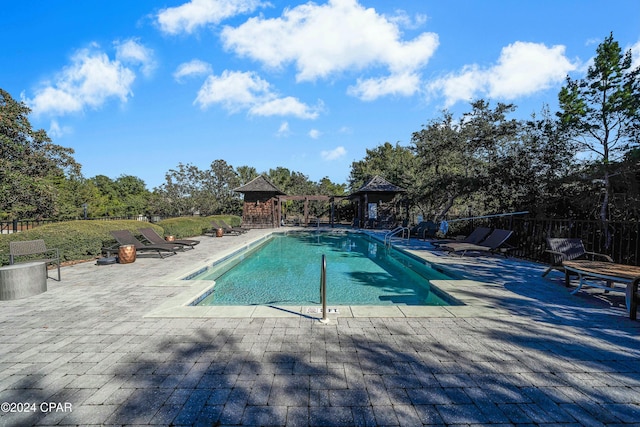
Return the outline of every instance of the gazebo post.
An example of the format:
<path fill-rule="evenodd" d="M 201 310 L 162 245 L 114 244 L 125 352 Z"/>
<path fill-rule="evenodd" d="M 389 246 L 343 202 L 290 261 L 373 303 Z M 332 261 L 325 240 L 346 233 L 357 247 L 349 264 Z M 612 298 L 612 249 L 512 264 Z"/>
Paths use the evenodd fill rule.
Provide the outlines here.
<path fill-rule="evenodd" d="M 279 227 L 280 222 L 278 217 L 281 210 L 279 205 L 280 195 L 286 194 L 281 191 L 262 174 L 248 183 L 233 190 L 244 194 L 243 217 L 243 225 L 249 228 L 268 228 Z"/>
<path fill-rule="evenodd" d="M 350 194 L 348 198 L 357 204 L 356 214 L 360 223 L 356 226 L 362 226 L 367 224 L 365 218 L 369 219 L 369 202 L 374 203 L 379 207 L 383 203 L 392 202 L 395 196 L 399 193 L 405 193 L 406 190 L 388 182 L 383 178 L 377 175 L 372 178 L 358 190 Z M 398 214 L 397 206 L 394 205 L 392 213 L 394 216 Z M 380 209 L 377 209 L 377 215 L 380 215 Z"/>
<path fill-rule="evenodd" d="M 335 200 L 332 196 L 330 203 L 331 201 L 330 214 L 330 222 L 331 228 L 334 228 L 334 216 L 335 204 Z"/>

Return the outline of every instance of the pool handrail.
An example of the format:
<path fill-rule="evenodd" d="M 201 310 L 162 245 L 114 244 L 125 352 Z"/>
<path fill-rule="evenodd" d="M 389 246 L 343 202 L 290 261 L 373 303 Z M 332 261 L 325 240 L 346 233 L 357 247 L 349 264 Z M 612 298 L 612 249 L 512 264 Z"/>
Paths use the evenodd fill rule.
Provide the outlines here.
<path fill-rule="evenodd" d="M 321 258 L 321 267 L 320 288 L 320 292 L 322 307 L 322 317 L 319 321 L 324 324 L 329 323 L 329 319 L 327 315 L 326 288 L 326 256 L 323 254 Z"/>
<path fill-rule="evenodd" d="M 387 232 L 384 237 L 384 243 L 385 247 L 388 246 L 386 245 L 391 246 L 391 237 L 398 234 L 398 233 L 402 233 L 402 238 L 404 238 L 405 232 L 406 230 L 407 239 L 411 238 L 410 237 L 410 229 L 407 227 L 401 226 L 399 226 Z"/>

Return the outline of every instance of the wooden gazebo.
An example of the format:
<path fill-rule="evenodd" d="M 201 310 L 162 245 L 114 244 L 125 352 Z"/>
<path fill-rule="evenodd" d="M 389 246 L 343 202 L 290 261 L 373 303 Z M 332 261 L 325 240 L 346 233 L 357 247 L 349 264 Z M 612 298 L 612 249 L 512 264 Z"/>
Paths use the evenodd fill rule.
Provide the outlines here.
<path fill-rule="evenodd" d="M 394 200 L 395 196 L 407 190 L 390 183 L 380 176 L 376 175 L 367 182 L 359 189 L 348 196 L 351 201 L 356 204 L 355 213 L 354 226 L 376 227 L 387 221 L 392 221 L 389 215 L 389 209 L 382 210 L 384 205 Z M 396 214 L 394 207 L 391 207 L 391 216 Z"/>
<path fill-rule="evenodd" d="M 280 204 L 277 197 L 285 194 L 276 187 L 269 179 L 261 175 L 244 185 L 233 190 L 244 194 L 244 201 L 242 219 L 243 226 L 250 228 L 274 228 L 279 226 L 281 215 Z"/>

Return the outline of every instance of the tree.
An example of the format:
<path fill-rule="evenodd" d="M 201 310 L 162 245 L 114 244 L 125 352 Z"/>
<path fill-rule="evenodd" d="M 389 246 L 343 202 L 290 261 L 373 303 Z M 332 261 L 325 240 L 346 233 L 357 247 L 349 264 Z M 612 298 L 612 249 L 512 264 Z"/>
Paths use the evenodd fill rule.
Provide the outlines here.
<path fill-rule="evenodd" d="M 241 211 L 241 205 L 239 195 L 234 193 L 233 189 L 238 187 L 240 183 L 238 175 L 231 165 L 227 164 L 224 160 L 219 159 L 212 162 L 208 171 L 204 171 L 203 176 L 203 184 L 199 196 L 199 203 L 201 214 L 208 214 L 231 213 L 236 214 Z"/>
<path fill-rule="evenodd" d="M 479 167 L 469 144 L 466 143 L 460 123 L 454 119 L 451 113 L 445 111 L 441 117 L 432 120 L 419 131 L 412 134 L 412 142 L 420 170 L 415 185 L 415 201 L 422 214 L 439 222 L 456 203 L 464 204 L 469 197 L 480 187 L 478 179 L 472 179 L 478 175 Z"/>
<path fill-rule="evenodd" d="M 379 175 L 391 183 L 400 187 L 406 188 L 414 181 L 414 173 L 415 159 L 412 150 L 397 143 L 393 146 L 389 141 L 374 148 L 366 150 L 366 155 L 363 160 L 352 163 L 349 179 L 349 187 L 351 191 L 356 191 L 372 177 Z"/>
<path fill-rule="evenodd" d="M 336 196 L 346 196 L 346 184 L 338 184 L 334 183 L 327 177 L 323 177 L 318 184 L 318 190 L 319 194 L 325 195 Z"/>
<path fill-rule="evenodd" d="M 95 188 L 94 197 L 84 201 L 90 205 L 89 214 L 94 217 L 108 216 L 127 217 L 146 214 L 148 207 L 150 195 L 143 180 L 137 177 L 129 175 L 122 175 L 114 180 L 104 175 L 97 175 L 89 180 Z"/>
<path fill-rule="evenodd" d="M 490 108 L 489 103 L 483 100 L 473 101 L 471 112 L 463 114 L 461 119 L 455 120 L 451 113 L 445 111 L 441 117 L 433 120 L 420 131 L 413 133 L 412 142 L 420 166 L 415 180 L 419 189 L 414 196 L 423 212 L 436 221 L 442 220 L 452 208 L 456 207 L 459 212 L 467 213 L 467 206 L 474 205 L 475 213 L 483 213 L 501 211 L 512 206 L 511 183 L 503 169 L 506 165 L 505 161 L 514 153 L 512 145 L 517 139 L 519 124 L 514 120 L 508 120 L 506 114 L 516 109 L 513 105 L 500 103 L 494 108 Z"/>
<path fill-rule="evenodd" d="M 176 169 L 169 170 L 165 175 L 166 182 L 158 188 L 154 189 L 154 193 L 152 199 L 152 207 L 153 213 L 163 215 L 173 216 L 190 215 L 196 212 L 199 208 L 197 198 L 201 189 L 203 180 L 203 172 L 198 168 L 191 164 L 185 164 L 179 163 Z"/>
<path fill-rule="evenodd" d="M 58 214 L 57 200 L 59 192 L 55 185 L 69 175 L 79 176 L 81 167 L 72 157 L 72 149 L 53 144 L 44 130 L 33 130 L 27 116 L 32 111 L 22 102 L 17 102 L 5 91 L 0 88 L 0 217 L 9 219 L 22 218 L 51 218 Z"/>
<path fill-rule="evenodd" d="M 598 46 L 593 64 L 589 67 L 585 78 L 576 80 L 567 77 L 566 84 L 559 93 L 559 102 L 560 110 L 557 114 L 564 128 L 583 151 L 594 153 L 601 170 L 603 192 L 599 213 L 600 220 L 605 224 L 609 219 L 609 206 L 612 196 L 611 173 L 611 162 L 622 157 L 629 149 L 638 144 L 638 139 L 640 132 L 640 66 L 632 70 L 632 54 L 630 49 L 623 55 L 620 47 L 611 34 Z"/>
<path fill-rule="evenodd" d="M 503 159 L 503 165 L 501 169 L 511 184 L 512 197 L 514 210 L 528 210 L 532 215 L 545 216 L 559 216 L 564 218 L 571 213 L 577 213 L 575 207 L 570 206 L 571 196 L 576 190 L 573 181 L 567 178 L 576 173 L 574 144 L 564 135 L 561 128 L 546 106 L 542 112 L 540 118 L 535 115 L 529 120 L 522 123 L 519 143 L 513 145 L 510 156 Z"/>
<path fill-rule="evenodd" d="M 246 166 L 240 166 L 236 168 L 236 172 L 238 176 L 239 180 L 239 185 L 243 185 L 249 182 L 259 176 L 258 172 L 257 172 L 256 168 L 244 165 Z"/>

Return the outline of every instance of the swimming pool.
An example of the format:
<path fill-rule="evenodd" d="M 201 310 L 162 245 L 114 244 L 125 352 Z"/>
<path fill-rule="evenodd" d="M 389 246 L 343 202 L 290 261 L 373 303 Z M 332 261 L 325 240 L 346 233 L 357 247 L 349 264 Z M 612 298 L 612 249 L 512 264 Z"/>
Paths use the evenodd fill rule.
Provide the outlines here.
<path fill-rule="evenodd" d="M 458 305 L 457 301 L 429 283 L 429 280 L 452 279 L 423 261 L 393 249 L 385 248 L 383 244 L 361 233 L 343 232 L 292 232 L 288 233 L 274 233 L 262 243 L 254 247 L 240 252 L 188 278 L 190 280 L 214 280 L 216 285 L 191 305 L 307 305 L 320 303 L 319 290 L 322 254 L 327 257 L 327 302 L 332 305 L 422 305 L 437 306 Z"/>

